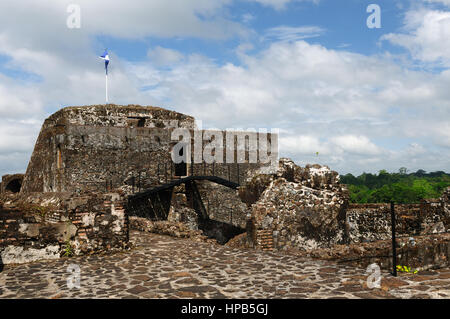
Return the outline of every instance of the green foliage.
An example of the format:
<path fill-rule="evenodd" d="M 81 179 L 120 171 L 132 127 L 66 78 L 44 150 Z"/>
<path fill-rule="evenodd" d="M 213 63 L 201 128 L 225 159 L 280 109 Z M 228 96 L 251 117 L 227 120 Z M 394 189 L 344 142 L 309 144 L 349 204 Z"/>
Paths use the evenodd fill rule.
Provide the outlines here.
<path fill-rule="evenodd" d="M 417 274 L 418 272 L 418 270 L 414 270 L 410 268 L 412 267 L 406 266 L 397 265 L 396 268 L 398 272 L 403 272 Z"/>
<path fill-rule="evenodd" d="M 439 198 L 442 194 L 443 190 L 450 186 L 450 175 L 442 171 L 427 173 L 423 170 L 419 170 L 414 173 L 407 174 L 407 169 L 403 167 L 396 173 L 389 173 L 385 170 L 380 170 L 378 174 L 364 173 L 357 177 L 351 174 L 347 174 L 341 177 L 341 182 L 348 185 L 350 193 L 350 201 L 353 203 L 384 203 L 392 201 L 399 203 L 416 203 L 425 198 Z"/>
<path fill-rule="evenodd" d="M 69 239 L 68 241 L 67 239 L 64 252 L 64 257 L 70 257 L 74 255 L 73 247 L 72 246 Z"/>

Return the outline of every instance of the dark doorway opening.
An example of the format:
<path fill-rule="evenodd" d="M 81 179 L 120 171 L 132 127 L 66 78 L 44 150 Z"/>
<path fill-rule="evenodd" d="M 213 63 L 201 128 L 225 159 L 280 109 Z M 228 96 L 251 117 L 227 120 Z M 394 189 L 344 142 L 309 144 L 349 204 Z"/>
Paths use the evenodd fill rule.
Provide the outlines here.
<path fill-rule="evenodd" d="M 145 118 L 141 118 L 138 120 L 137 127 L 145 127 L 145 122 L 146 122 Z"/>
<path fill-rule="evenodd" d="M 15 179 L 11 181 L 6 185 L 6 186 L 5 190 L 8 191 L 15 193 L 19 193 L 21 188 L 21 181 L 19 179 Z"/>
<path fill-rule="evenodd" d="M 182 146 L 179 151 L 179 156 L 182 157 L 182 162 L 177 164 L 175 164 L 175 176 L 187 176 L 187 172 L 186 155 L 185 149 L 186 145 Z"/>

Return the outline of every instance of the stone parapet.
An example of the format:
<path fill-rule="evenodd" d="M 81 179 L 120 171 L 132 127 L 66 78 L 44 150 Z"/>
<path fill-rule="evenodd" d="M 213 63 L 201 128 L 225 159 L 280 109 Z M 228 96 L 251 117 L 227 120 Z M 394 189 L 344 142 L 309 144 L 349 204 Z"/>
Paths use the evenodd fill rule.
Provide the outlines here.
<path fill-rule="evenodd" d="M 44 259 L 55 259 L 60 257 L 118 250 L 128 247 L 129 234 L 128 227 L 128 217 L 123 206 L 123 199 L 118 194 L 84 194 L 78 197 L 65 194 L 35 194 L 34 199 L 31 194 L 26 198 L 17 198 L 13 200 L 4 202 L 0 214 L 0 245 L 1 263 L 5 264 L 29 262 Z"/>

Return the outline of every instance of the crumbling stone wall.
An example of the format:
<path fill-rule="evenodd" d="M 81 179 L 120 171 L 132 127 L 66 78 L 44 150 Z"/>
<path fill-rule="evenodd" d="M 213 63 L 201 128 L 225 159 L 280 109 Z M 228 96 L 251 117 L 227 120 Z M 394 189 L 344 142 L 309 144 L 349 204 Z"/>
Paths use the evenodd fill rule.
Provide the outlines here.
<path fill-rule="evenodd" d="M 390 204 L 350 204 L 350 205 L 347 211 L 347 224 L 349 231 L 349 238 L 351 242 L 367 242 L 379 240 L 383 240 L 391 238 L 391 223 Z M 408 210 L 405 210 L 402 215 L 398 214 L 400 208 L 397 204 L 396 208 L 397 212 L 397 221 L 396 230 L 400 233 L 401 229 L 405 227 L 404 222 L 412 220 L 413 216 Z M 411 225 L 412 227 L 408 230 L 416 233 L 418 225 Z M 410 205 L 410 208 L 417 210 L 418 205 Z"/>
<path fill-rule="evenodd" d="M 246 224 L 246 216 L 248 213 L 247 205 L 240 199 L 238 191 L 224 186 L 207 181 L 200 181 L 202 182 L 197 182 L 206 210 L 210 219 L 232 225 L 245 230 Z"/>
<path fill-rule="evenodd" d="M 198 220 L 199 218 L 197 213 L 194 209 L 192 203 L 188 203 L 185 191 L 186 193 L 185 185 L 180 185 L 174 189 L 172 196 L 172 200 L 170 209 L 167 221 L 174 224 L 178 223 L 182 223 L 187 226 L 188 229 L 194 230 L 198 230 L 199 223 Z"/>
<path fill-rule="evenodd" d="M 397 238 L 397 265 L 408 266 L 415 270 L 422 270 L 432 268 L 448 267 L 450 264 L 450 234 L 440 234 L 420 236 L 414 236 L 414 241 L 407 237 Z M 307 256 L 324 260 L 328 260 L 337 261 L 364 268 L 373 263 L 375 263 L 385 270 L 392 271 L 392 243 L 391 239 L 360 243 L 351 243 L 347 245 L 335 245 L 331 247 L 312 250 L 305 252 L 294 252 L 303 257 Z"/>
<path fill-rule="evenodd" d="M 253 242 L 249 246 L 266 249 L 283 249 L 296 248 L 308 250 L 329 247 L 336 244 L 346 244 L 391 239 L 391 217 L 389 204 L 348 204 L 348 192 L 345 186 L 339 183 L 339 175 L 325 166 L 309 165 L 303 168 L 288 159 L 280 159 L 278 171 L 274 174 L 262 174 L 255 170 L 249 170 L 246 184 L 238 190 L 240 197 L 247 205 L 256 227 L 256 238 L 247 237 L 247 242 Z M 433 234 L 450 231 L 449 187 L 440 199 L 423 200 L 421 204 L 395 205 L 396 217 L 396 231 L 399 236 L 415 236 L 421 234 Z M 235 242 L 242 242 L 242 239 Z"/>
<path fill-rule="evenodd" d="M 400 236 L 416 236 L 422 234 L 430 234 L 450 231 L 450 215 L 448 209 L 449 203 L 448 188 L 440 199 L 425 199 L 419 204 L 395 204 L 396 224 L 396 233 Z M 348 231 L 350 242 L 356 243 L 390 239 L 392 235 L 391 226 L 391 221 L 390 204 L 351 204 L 346 212 Z"/>
<path fill-rule="evenodd" d="M 103 251 L 109 251 L 126 248 L 128 244 L 128 218 L 123 207 L 123 200 L 116 194 L 101 195 L 97 194 L 85 194 L 76 198 L 65 192 L 60 194 L 37 194 L 12 201 L 5 201 L 0 209 L 0 251 L 2 264 L 31 262 L 42 259 L 56 259 L 65 254 L 78 255 Z"/>
<path fill-rule="evenodd" d="M 20 192 L 21 187 L 22 187 L 24 176 L 24 174 L 13 174 L 11 175 L 6 175 L 2 176 L 2 180 L 0 184 L 0 194 L 3 194 L 7 192 L 11 192 L 16 193 Z"/>
<path fill-rule="evenodd" d="M 274 174 L 257 174 L 250 175 L 245 186 L 240 189 L 241 198 L 249 205 L 251 214 L 255 221 L 256 232 L 267 236 L 267 232 L 258 232 L 258 230 L 271 230 L 273 235 L 273 241 L 274 248 L 285 249 L 292 247 L 303 249 L 310 249 L 345 242 L 347 238 L 345 228 L 345 213 L 348 203 L 348 193 L 344 186 L 340 185 L 338 174 L 325 166 L 315 165 L 309 165 L 304 168 L 298 166 L 289 159 L 280 159 L 278 171 Z M 269 237 L 262 240 L 257 239 L 256 246 L 261 242 L 272 242 Z"/>

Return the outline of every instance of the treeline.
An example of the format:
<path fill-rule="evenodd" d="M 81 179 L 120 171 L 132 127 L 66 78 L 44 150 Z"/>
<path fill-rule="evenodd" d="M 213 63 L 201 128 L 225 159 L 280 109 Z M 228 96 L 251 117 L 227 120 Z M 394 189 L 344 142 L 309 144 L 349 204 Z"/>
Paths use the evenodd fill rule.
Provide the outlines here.
<path fill-rule="evenodd" d="M 385 170 L 381 170 L 378 174 L 364 173 L 357 177 L 353 176 L 352 174 L 348 174 L 341 176 L 341 184 L 347 184 L 350 192 L 350 201 L 353 203 L 386 203 L 392 201 L 399 203 L 416 203 L 425 198 L 440 198 L 444 189 L 450 186 L 450 174 L 440 171 L 428 173 L 423 170 L 418 170 L 417 172 L 408 174 L 406 168 L 401 168 L 398 173 L 389 173 Z"/>

